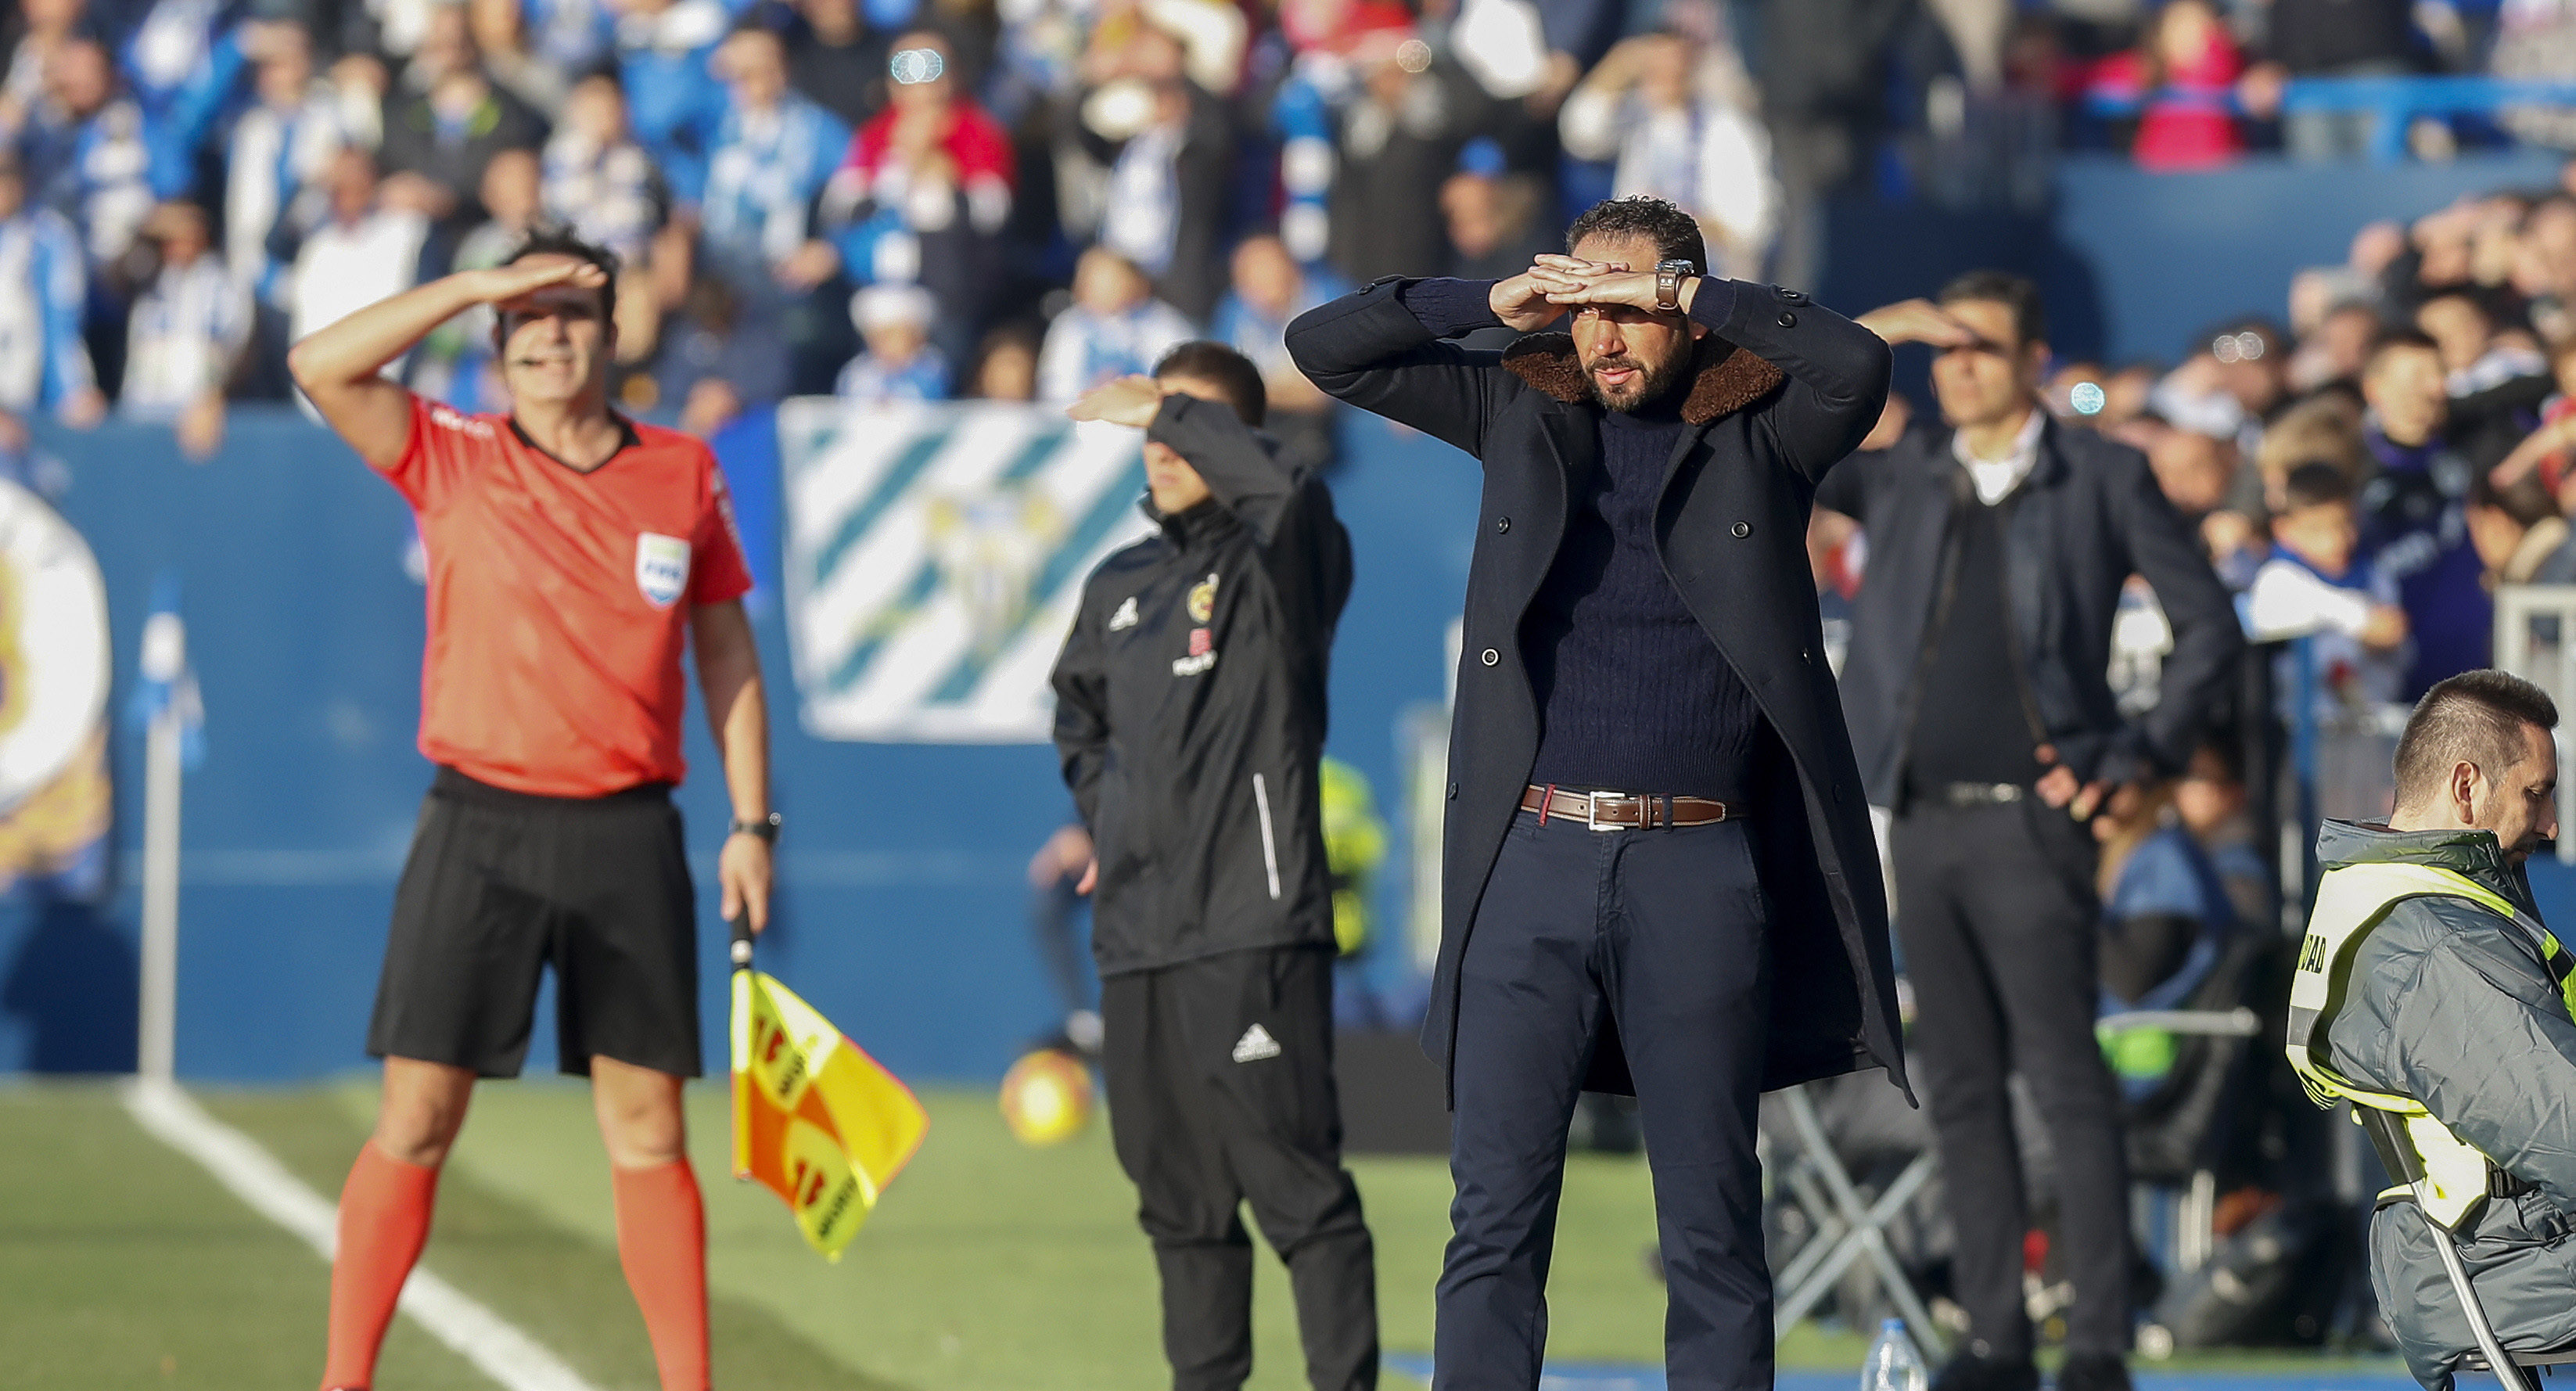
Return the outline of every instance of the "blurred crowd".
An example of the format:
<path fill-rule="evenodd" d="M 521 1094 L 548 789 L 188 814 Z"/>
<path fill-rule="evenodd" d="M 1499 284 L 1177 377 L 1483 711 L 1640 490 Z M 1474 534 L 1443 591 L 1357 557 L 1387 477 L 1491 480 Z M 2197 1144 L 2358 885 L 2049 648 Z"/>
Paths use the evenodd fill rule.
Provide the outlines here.
<path fill-rule="evenodd" d="M 2411 702 L 2438 679 L 2491 664 L 2494 589 L 2505 584 L 2576 583 L 2569 516 L 2576 500 L 2576 171 L 2571 162 L 2560 186 L 2504 190 L 2462 199 L 2412 223 L 2378 222 L 2359 229 L 2342 264 L 2304 269 L 2287 288 L 2285 312 L 2211 324 L 2178 362 L 2055 361 L 2043 397 L 2058 419 L 2098 430 L 2145 452 L 2164 495 L 2198 528 L 2217 573 L 2235 590 L 2248 637 L 2262 644 L 2307 637 L 2295 670 L 2284 647 L 2274 682 L 2283 722 L 2365 727 L 2374 708 Z M 1830 607 L 1857 590 L 1867 544 L 1838 519 L 1823 517 L 1816 536 L 1817 575 Z M 1904 430 L 1910 406 L 1899 397 L 1867 447 L 1886 447 Z M 2149 654 L 2130 684 L 2151 696 L 2154 675 Z M 2150 619 L 2137 631 L 2137 649 L 2151 654 L 2158 626 Z"/>
<path fill-rule="evenodd" d="M 563 222 L 623 256 L 619 399 L 705 434 L 766 400 L 829 391 L 869 399 L 1065 399 L 1195 333 L 1231 341 L 1265 367 L 1292 443 L 1326 449 L 1321 398 L 1287 366 L 1279 331 L 1303 308 L 1385 273 L 1507 275 L 1553 241 L 1567 211 L 1613 193 L 1655 192 L 1700 217 L 1722 273 L 1811 284 L 1821 251 L 1821 199 L 1896 160 L 1941 187 L 1961 146 L 2049 151 L 2109 132 L 2151 162 L 2192 163 L 2244 148 L 2243 110 L 2286 75 L 2415 70 L 2454 62 L 2464 21 L 2434 0 L 2260 0 L 2222 11 L 2203 0 L 2061 0 L 2058 11 L 1980 0 L 25 0 L 0 25 L 0 409 L 91 424 L 110 411 L 169 422 L 195 453 L 220 440 L 227 400 L 286 398 L 285 347 L 351 308 L 452 269 L 490 264 L 538 221 Z M 497 404 L 486 325 L 460 320 L 399 368 L 418 389 L 467 408 Z M 2518 0 L 2475 24 L 2499 55 L 2546 48 L 2557 0 Z M 2083 94 L 2121 85 L 2154 98 L 2131 118 L 2094 120 Z M 2281 129 L 2292 148 L 2329 154 L 2354 138 L 2293 121 Z"/>

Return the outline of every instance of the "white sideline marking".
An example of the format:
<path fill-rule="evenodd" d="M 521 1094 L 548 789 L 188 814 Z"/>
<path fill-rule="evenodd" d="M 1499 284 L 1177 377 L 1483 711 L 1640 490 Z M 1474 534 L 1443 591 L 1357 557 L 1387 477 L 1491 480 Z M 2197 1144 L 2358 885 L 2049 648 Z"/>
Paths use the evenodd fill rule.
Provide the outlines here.
<path fill-rule="evenodd" d="M 298 1179 L 251 1138 L 209 1116 L 176 1084 L 136 1080 L 121 1088 L 125 1109 L 144 1130 L 195 1161 L 253 1209 L 297 1237 L 329 1262 L 336 1249 L 336 1208 Z M 538 1342 L 430 1271 L 415 1267 L 402 1293 L 399 1305 L 434 1336 L 510 1391 L 597 1391 Z"/>

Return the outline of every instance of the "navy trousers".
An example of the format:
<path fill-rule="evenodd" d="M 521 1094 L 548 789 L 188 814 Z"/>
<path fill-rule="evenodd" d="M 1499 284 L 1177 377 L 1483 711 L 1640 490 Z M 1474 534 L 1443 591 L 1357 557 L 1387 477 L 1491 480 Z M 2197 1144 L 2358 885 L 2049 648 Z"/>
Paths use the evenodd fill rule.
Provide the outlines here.
<path fill-rule="evenodd" d="M 1521 812 L 1507 836 L 1463 952 L 1454 1069 L 1452 1238 L 1437 1291 L 1434 1386 L 1440 1391 L 1526 1391 L 1539 1385 L 1547 1328 L 1545 1294 L 1570 1120 L 1606 1018 L 1614 1021 L 1636 1090 L 1653 1179 L 1667 1288 L 1666 1359 L 1673 1391 L 1740 1391 L 1772 1385 L 1772 1294 L 1761 1228 L 1761 1182 L 1755 1143 L 1770 994 L 1767 912 L 1747 823 L 1594 833 L 1582 823 Z"/>

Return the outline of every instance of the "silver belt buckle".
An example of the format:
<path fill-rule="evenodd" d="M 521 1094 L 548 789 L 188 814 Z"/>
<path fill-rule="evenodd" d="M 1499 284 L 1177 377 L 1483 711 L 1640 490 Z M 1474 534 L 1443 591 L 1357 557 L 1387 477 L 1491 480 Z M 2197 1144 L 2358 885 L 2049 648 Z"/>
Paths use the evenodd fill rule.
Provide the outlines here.
<path fill-rule="evenodd" d="M 1586 820 L 1587 828 L 1595 832 L 1608 832 L 1630 829 L 1616 824 L 1604 824 L 1599 819 L 1603 799 L 1620 800 L 1630 800 L 1631 793 L 1598 791 L 1587 796 Z"/>

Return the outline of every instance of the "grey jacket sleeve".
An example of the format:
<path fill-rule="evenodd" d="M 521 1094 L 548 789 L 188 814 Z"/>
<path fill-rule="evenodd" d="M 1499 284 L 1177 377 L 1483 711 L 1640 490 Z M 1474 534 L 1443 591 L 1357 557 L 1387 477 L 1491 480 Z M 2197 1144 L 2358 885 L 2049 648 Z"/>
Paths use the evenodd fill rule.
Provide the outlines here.
<path fill-rule="evenodd" d="M 1500 354 L 1469 350 L 1437 337 L 1398 297 L 1405 281 L 1385 281 L 1299 315 L 1286 329 L 1286 346 L 1297 367 L 1323 391 L 1341 401 L 1420 430 L 1481 459 L 1486 430 L 1505 404 L 1525 386 L 1500 365 Z"/>
<path fill-rule="evenodd" d="M 2385 1007 L 2394 1002 L 2383 1037 L 2390 1081 L 2398 1083 L 2458 1136 L 2510 1172 L 2540 1186 L 2559 1207 L 2576 1208 L 2576 1023 L 2532 947 L 2525 947 L 2517 929 L 2480 910 L 2439 900 L 2419 900 L 2396 910 L 2410 919 L 2426 914 L 2423 950 L 2355 963 L 2375 972 L 2367 989 Z"/>

